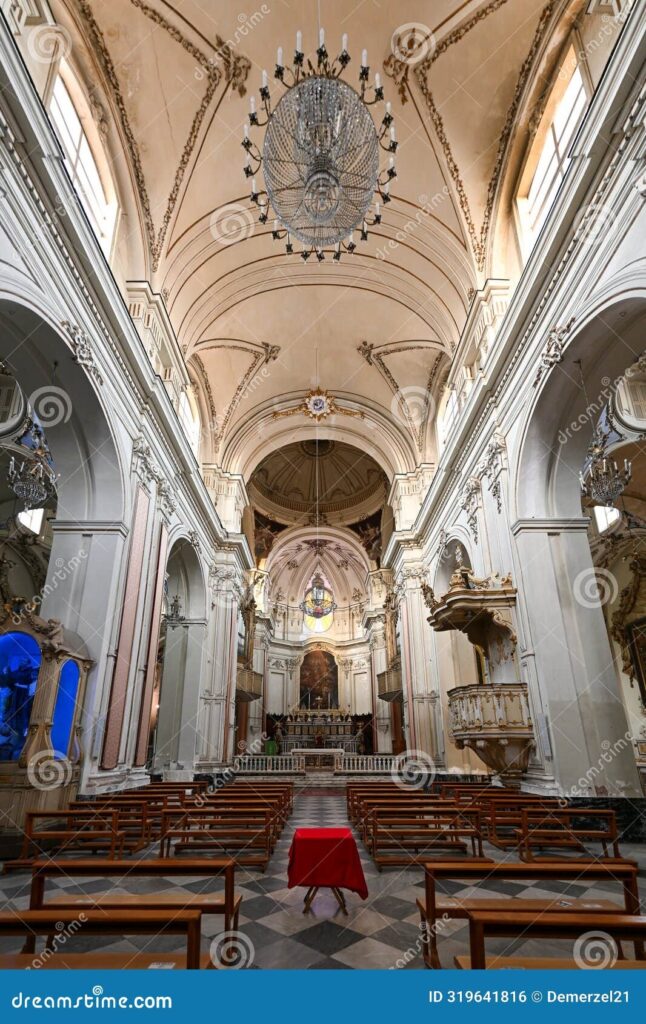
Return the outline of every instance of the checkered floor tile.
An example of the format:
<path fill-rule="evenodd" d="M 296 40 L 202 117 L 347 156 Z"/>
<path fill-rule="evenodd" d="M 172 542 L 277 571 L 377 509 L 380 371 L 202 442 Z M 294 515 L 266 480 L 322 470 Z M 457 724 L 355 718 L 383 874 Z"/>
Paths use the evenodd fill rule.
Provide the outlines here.
<path fill-rule="evenodd" d="M 311 790 L 296 796 L 294 811 L 265 873 L 241 870 L 236 873 L 237 888 L 243 897 L 240 924 L 247 949 L 253 949 L 253 967 L 263 969 L 346 969 L 423 968 L 416 900 L 424 893 L 420 868 L 391 868 L 379 873 L 360 842 L 359 847 L 370 897 L 364 901 L 352 893 L 346 894 L 349 915 L 343 914 L 330 891 L 320 890 L 309 914 L 303 914 L 303 889 L 287 889 L 287 857 L 295 827 L 336 827 L 348 824 L 345 809 L 345 796 Z M 178 889 L 191 893 L 204 889 L 204 880 L 189 877 L 150 880 L 129 878 L 118 881 L 85 878 L 80 886 L 71 878 L 50 883 L 70 891 L 93 893 L 109 890 L 132 893 Z M 540 886 L 493 880 L 478 885 L 479 894 L 541 898 L 559 893 L 600 899 L 617 898 L 620 893 L 578 883 L 543 882 Z M 100 947 L 103 951 L 127 952 L 143 948 L 163 952 L 178 948 L 176 937 L 149 938 L 143 937 L 123 940 L 84 938 L 81 932 L 69 940 L 68 952 Z M 443 966 L 453 966 L 453 956 L 469 952 L 466 922 L 453 920 L 444 927 L 439 940 L 439 951 Z M 25 873 L 0 877 L 0 899 L 5 909 L 28 906 L 29 876 Z M 222 930 L 222 918 L 206 917 L 203 923 L 204 950 Z M 622 854 L 637 859 L 646 872 L 646 846 L 623 843 Z M 476 891 L 458 882 L 447 882 L 443 888 L 449 896 Z M 491 951 L 513 953 L 520 945 L 503 941 L 489 944 Z M 539 943 L 527 942 L 521 947 L 524 955 L 546 955 Z M 15 948 L 15 940 L 0 940 L 0 952 Z M 488 847 L 485 853 L 498 859 L 502 854 Z"/>

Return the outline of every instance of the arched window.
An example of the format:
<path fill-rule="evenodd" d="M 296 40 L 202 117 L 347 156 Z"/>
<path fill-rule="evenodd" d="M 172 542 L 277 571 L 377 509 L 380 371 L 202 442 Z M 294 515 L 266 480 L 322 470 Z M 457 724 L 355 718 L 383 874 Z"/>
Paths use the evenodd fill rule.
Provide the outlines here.
<path fill-rule="evenodd" d="M 49 105 L 49 113 L 66 158 L 66 163 L 73 184 L 95 233 L 105 253 L 109 258 L 113 244 L 119 208 L 113 181 L 89 104 L 78 81 L 68 65 L 64 61 L 54 82 Z"/>
<path fill-rule="evenodd" d="M 588 105 L 590 91 L 586 69 L 580 61 L 576 49 L 571 44 L 560 66 L 542 113 L 532 144 L 529 148 L 517 195 L 517 207 L 521 229 L 521 246 L 526 257 L 539 234 L 556 196 L 569 164 L 569 152 Z"/>
<path fill-rule="evenodd" d="M 60 759 L 68 756 L 71 738 L 72 728 L 76 715 L 76 707 L 80 676 L 78 664 L 69 658 L 63 665 L 61 670 L 51 732 L 51 741 L 55 757 Z"/>
<path fill-rule="evenodd" d="M 178 415 L 195 456 L 199 456 L 200 428 L 199 413 L 192 403 L 188 393 L 184 390 L 180 395 L 178 409 Z"/>

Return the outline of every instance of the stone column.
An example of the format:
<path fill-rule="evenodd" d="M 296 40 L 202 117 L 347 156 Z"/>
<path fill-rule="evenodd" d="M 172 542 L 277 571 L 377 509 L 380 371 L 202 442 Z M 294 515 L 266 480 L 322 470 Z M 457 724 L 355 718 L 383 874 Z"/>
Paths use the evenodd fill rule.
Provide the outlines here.
<path fill-rule="evenodd" d="M 432 633 L 427 621 L 428 612 L 425 605 L 421 587 L 426 575 L 424 567 L 418 564 L 404 566 L 397 583 L 400 597 L 402 676 L 408 747 L 429 755 L 438 769 L 444 767 L 444 745 L 442 741 L 442 726 L 437 684 L 433 670 L 433 646 Z"/>
<path fill-rule="evenodd" d="M 551 767 L 560 791 L 584 794 L 642 796 L 630 740 L 624 705 L 620 695 L 614 660 L 599 599 L 587 533 L 587 518 L 552 520 L 520 520 L 513 527 L 516 549 L 519 612 L 526 645 L 520 649 L 521 677 L 528 682 L 532 712 L 547 778 Z M 599 591 L 603 601 L 604 587 L 612 587 L 612 579 L 603 579 Z"/>

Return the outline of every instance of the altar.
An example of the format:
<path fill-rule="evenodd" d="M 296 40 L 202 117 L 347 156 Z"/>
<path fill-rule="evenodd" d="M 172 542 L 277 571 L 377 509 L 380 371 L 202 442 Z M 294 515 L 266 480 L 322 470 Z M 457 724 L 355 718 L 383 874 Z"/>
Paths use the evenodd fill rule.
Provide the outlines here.
<path fill-rule="evenodd" d="M 340 712 L 337 708 L 324 711 L 302 712 L 288 718 L 284 726 L 284 738 L 283 749 L 285 753 L 307 750 L 316 750 L 339 749 L 343 752 L 352 753 L 356 752 L 357 737 L 353 730 L 351 715 Z"/>
<path fill-rule="evenodd" d="M 343 748 L 317 749 L 308 748 L 304 749 L 294 748 L 291 753 L 298 770 L 313 771 L 327 770 L 331 771 L 342 770 L 345 751 Z"/>

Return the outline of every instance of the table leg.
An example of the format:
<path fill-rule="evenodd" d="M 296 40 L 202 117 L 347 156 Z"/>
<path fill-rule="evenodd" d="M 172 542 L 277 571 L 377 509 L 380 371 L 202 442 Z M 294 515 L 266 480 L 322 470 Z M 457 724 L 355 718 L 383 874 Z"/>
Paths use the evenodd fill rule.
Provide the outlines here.
<path fill-rule="evenodd" d="M 304 901 L 304 905 L 303 914 L 307 913 L 311 909 L 311 904 L 318 891 L 318 887 L 312 886 L 308 889 Z"/>
<path fill-rule="evenodd" d="M 348 911 L 342 891 L 336 887 L 332 887 L 332 890 L 344 914 L 348 915 Z"/>

